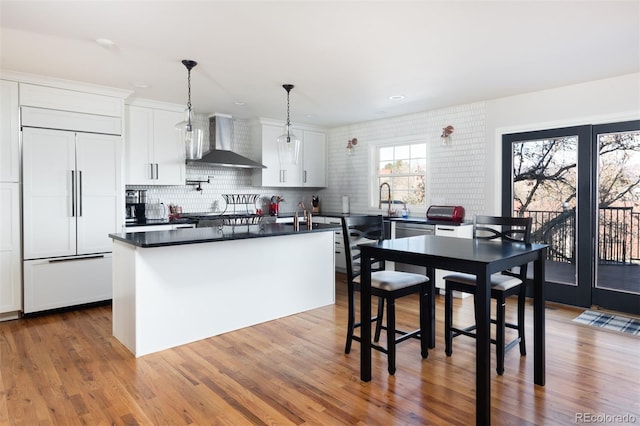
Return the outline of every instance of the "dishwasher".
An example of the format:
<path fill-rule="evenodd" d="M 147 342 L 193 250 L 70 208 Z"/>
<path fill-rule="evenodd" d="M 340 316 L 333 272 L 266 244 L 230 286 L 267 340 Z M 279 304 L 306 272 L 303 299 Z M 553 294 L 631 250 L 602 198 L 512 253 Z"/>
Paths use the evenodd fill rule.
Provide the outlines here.
<path fill-rule="evenodd" d="M 417 223 L 396 221 L 395 226 L 395 237 L 399 238 L 426 235 L 435 235 L 435 225 L 422 223 Z M 425 267 L 395 262 L 395 270 L 399 271 L 425 274 L 426 270 Z"/>

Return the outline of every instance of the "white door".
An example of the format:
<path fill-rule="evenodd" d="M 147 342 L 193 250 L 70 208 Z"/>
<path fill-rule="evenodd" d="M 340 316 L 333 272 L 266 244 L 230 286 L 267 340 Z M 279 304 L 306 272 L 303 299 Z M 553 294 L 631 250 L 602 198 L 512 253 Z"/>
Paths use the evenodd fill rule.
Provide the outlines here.
<path fill-rule="evenodd" d="M 0 111 L 2 112 L 0 116 L 0 181 L 5 182 L 19 182 L 19 134 L 18 101 L 18 83 L 15 82 L 2 80 L 0 83 Z"/>
<path fill-rule="evenodd" d="M 112 242 L 107 234 L 118 232 L 122 224 L 123 209 L 121 205 L 121 168 L 122 142 L 119 136 L 82 133 L 78 133 L 76 137 L 76 163 L 78 184 L 77 199 L 78 208 L 77 219 L 77 254 L 86 254 L 106 252 L 110 252 L 112 248 Z"/>
<path fill-rule="evenodd" d="M 276 141 L 277 137 L 283 132 L 281 127 L 269 125 L 261 125 L 262 139 L 262 164 L 268 167 L 264 169 L 261 169 L 262 177 L 262 186 L 281 186 L 282 174 L 282 170 L 280 166 Z"/>
<path fill-rule="evenodd" d="M 76 179 L 75 162 L 75 133 L 66 131 L 30 128 L 23 129 L 23 239 L 24 259 L 30 259 L 74 255 L 76 254 L 76 226 L 75 216 L 78 206 L 73 197 Z"/>
<path fill-rule="evenodd" d="M 314 187 L 326 187 L 326 134 L 312 131 L 305 131 L 303 141 L 303 186 Z"/>
<path fill-rule="evenodd" d="M 21 310 L 22 306 L 21 256 L 20 244 L 19 193 L 19 183 L 0 183 L 0 313 L 12 312 Z"/>
<path fill-rule="evenodd" d="M 127 106 L 125 110 L 126 112 L 126 129 L 125 133 L 126 147 L 126 162 L 127 166 L 125 183 L 129 185 L 137 185 L 152 184 L 153 154 L 153 109 L 131 106 Z"/>
<path fill-rule="evenodd" d="M 158 185 L 184 185 L 186 172 L 185 155 L 185 144 L 180 140 L 179 135 L 174 126 L 185 119 L 182 113 L 157 109 L 153 111 L 153 154 L 156 171 L 155 172 L 155 179 L 151 184 Z"/>

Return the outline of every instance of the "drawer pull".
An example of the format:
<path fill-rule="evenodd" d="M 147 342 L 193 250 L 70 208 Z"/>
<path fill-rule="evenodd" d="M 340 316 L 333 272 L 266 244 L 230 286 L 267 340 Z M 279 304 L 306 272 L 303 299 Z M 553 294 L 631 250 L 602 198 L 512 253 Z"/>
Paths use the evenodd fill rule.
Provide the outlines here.
<path fill-rule="evenodd" d="M 48 263 L 57 263 L 85 260 L 102 258 L 106 257 L 103 255 L 92 255 L 94 256 L 78 257 L 74 258 L 54 259 L 48 261 Z"/>
<path fill-rule="evenodd" d="M 446 231 L 453 232 L 456 230 L 452 228 L 439 228 L 436 230 L 441 231 Z"/>

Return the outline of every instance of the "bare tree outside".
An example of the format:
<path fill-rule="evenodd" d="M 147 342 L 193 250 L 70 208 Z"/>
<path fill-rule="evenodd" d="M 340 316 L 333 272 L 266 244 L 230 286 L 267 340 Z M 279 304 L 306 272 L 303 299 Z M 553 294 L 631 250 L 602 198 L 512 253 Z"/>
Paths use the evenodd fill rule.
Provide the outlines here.
<path fill-rule="evenodd" d="M 534 216 L 534 239 L 551 245 L 548 258 L 562 262 L 573 263 L 575 256 L 574 240 L 577 178 L 577 137 L 561 137 L 561 138 L 513 143 L 513 207 L 517 216 Z M 607 243 L 600 248 L 600 261 L 611 260 L 625 262 L 635 261 L 640 263 L 639 242 L 630 240 L 632 234 L 639 235 L 637 228 L 640 215 L 640 132 L 624 132 L 598 135 L 599 164 L 598 169 L 598 190 L 600 238 Z M 607 250 L 613 243 L 629 245 L 622 254 L 618 249 Z"/>
<path fill-rule="evenodd" d="M 426 144 L 422 143 L 420 144 L 398 145 L 394 146 L 382 147 L 379 152 L 378 179 L 378 185 L 384 182 L 390 183 L 392 189 L 392 195 L 393 199 L 412 206 L 422 206 L 425 202 L 426 149 Z"/>

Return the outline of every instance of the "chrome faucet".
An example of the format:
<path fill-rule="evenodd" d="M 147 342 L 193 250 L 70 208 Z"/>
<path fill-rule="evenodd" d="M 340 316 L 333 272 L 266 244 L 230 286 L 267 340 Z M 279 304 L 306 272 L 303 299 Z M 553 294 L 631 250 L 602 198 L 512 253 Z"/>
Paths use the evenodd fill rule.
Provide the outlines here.
<path fill-rule="evenodd" d="M 391 188 L 389 183 L 385 182 L 384 182 L 380 185 L 379 190 L 379 209 L 383 208 L 382 207 L 382 187 L 386 185 L 388 189 L 388 197 L 387 201 L 388 205 L 387 216 L 391 217 Z"/>

